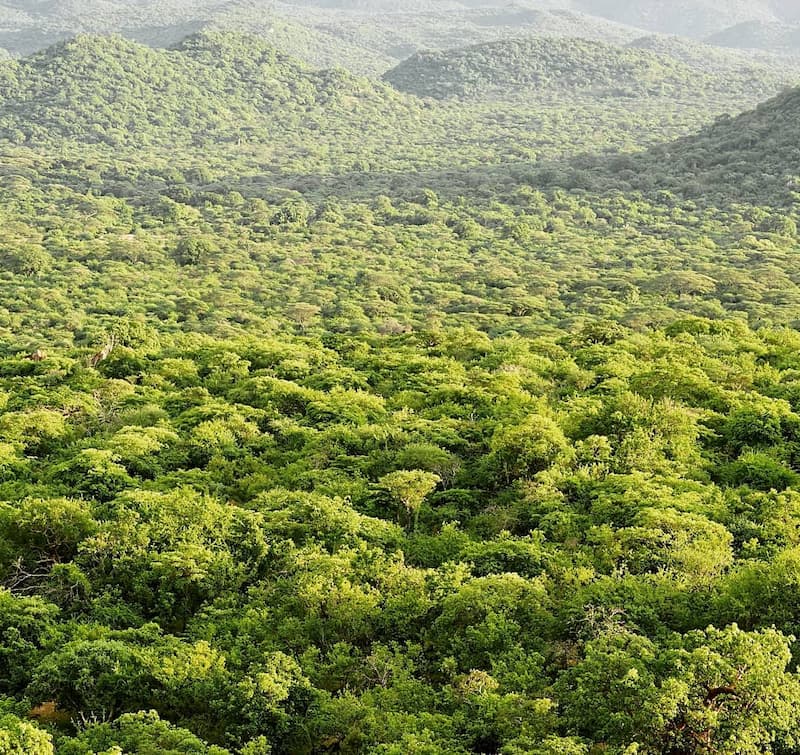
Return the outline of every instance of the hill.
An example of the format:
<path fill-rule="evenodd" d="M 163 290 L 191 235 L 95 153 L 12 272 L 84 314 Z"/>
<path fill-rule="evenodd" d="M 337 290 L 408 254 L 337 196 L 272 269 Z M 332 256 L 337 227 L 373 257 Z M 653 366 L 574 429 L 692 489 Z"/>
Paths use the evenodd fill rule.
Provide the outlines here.
<path fill-rule="evenodd" d="M 788 23 L 800 20 L 797 4 L 780 0 L 639 0 L 632 2 L 624 0 L 517 0 L 510 4 L 501 0 L 485 0 L 479 3 L 440 2 L 421 4 L 415 0 L 389 3 L 382 0 L 363 0 L 359 2 L 344 0 L 308 0 L 301 2 L 289 2 L 284 4 L 306 10 L 319 8 L 349 13 L 373 13 L 419 12 L 425 10 L 443 11 L 454 15 L 479 8 L 500 12 L 508 8 L 544 12 L 553 11 L 579 13 L 595 19 L 595 23 L 610 22 L 628 27 L 666 34 L 675 34 L 696 38 L 702 38 L 743 22 Z"/>
<path fill-rule="evenodd" d="M 596 0 L 531 0 L 464 2 L 336 2 L 275 2 L 271 0 L 165 0 L 139 0 L 134 3 L 111 0 L 40 2 L 36 0 L 16 0 L 0 5 L 0 45 L 15 55 L 26 55 L 78 34 L 115 34 L 153 46 L 170 48 L 188 35 L 207 29 L 228 30 L 259 34 L 280 50 L 316 67 L 341 66 L 359 74 L 378 75 L 419 50 L 446 50 L 522 36 L 574 37 L 624 45 L 642 35 L 644 30 L 703 38 L 728 46 L 763 47 L 774 45 L 783 48 L 794 45 L 793 30 L 800 17 L 790 3 L 707 0 L 686 0 L 677 4 L 649 0 L 635 4 Z"/>
<path fill-rule="evenodd" d="M 800 197 L 800 87 L 793 87 L 739 115 L 720 115 L 710 124 L 699 131 L 674 140 L 666 140 L 643 151 L 629 154 L 582 155 L 571 161 L 556 162 L 533 172 L 532 183 L 541 186 L 568 186 L 594 192 L 643 191 L 652 197 L 666 191 L 669 196 L 683 197 L 707 208 L 732 207 L 740 203 L 781 208 L 797 207 Z"/>
<path fill-rule="evenodd" d="M 553 36 L 591 39 L 614 43 L 625 43 L 641 35 L 640 30 L 567 9 L 531 8 L 519 3 L 508 3 L 493 8 L 483 4 L 479 7 L 445 10 L 435 5 L 419 11 L 409 11 L 402 5 L 380 13 L 365 10 L 345 11 L 305 6 L 281 7 L 280 12 L 302 25 L 323 34 L 334 36 L 349 44 L 361 45 L 380 55 L 394 59 L 395 64 L 421 50 L 447 50 L 492 41 L 531 36 Z"/>
<path fill-rule="evenodd" d="M 795 88 L 760 105 L 753 110 L 732 118 L 723 117 L 697 135 L 684 138 L 672 143 L 654 148 L 644 156 L 645 165 L 638 166 L 637 170 L 651 177 L 656 176 L 656 183 L 697 196 L 703 196 L 708 201 L 736 198 L 753 202 L 766 201 L 784 204 L 796 201 L 800 178 L 800 88 Z"/>
<path fill-rule="evenodd" d="M 0 47 L 4 45 L 15 55 L 27 55 L 79 34 L 109 35 L 114 34 L 155 47 L 172 47 L 189 35 L 208 29 L 219 29 L 259 34 L 284 52 L 317 67 L 345 66 L 361 73 L 377 73 L 391 66 L 391 59 L 383 60 L 379 52 L 312 28 L 278 13 L 274 2 L 259 1 L 203 0 L 192 2 L 185 0 L 140 0 L 134 3 L 125 3 L 118 0 L 87 0 L 87 2 L 22 2 L 0 5 Z"/>
<path fill-rule="evenodd" d="M 618 41 L 632 39 L 637 32 L 604 19 L 589 17 L 573 10 L 532 8 L 523 4 L 481 3 L 474 7 L 460 3 L 382 3 L 377 2 L 331 3 L 284 3 L 271 0 L 164 0 L 139 0 L 134 3 L 111 0 L 40 2 L 33 0 L 18 0 L 0 5 L 0 47 L 6 46 L 14 55 L 26 55 L 79 34 L 116 34 L 153 46 L 170 47 L 188 35 L 209 28 L 261 34 L 285 52 L 318 67 L 342 66 L 358 73 L 379 74 L 419 48 L 457 47 L 504 37 L 516 32 L 567 35 Z"/>
<path fill-rule="evenodd" d="M 266 0 L 241 0 L 226 4 L 209 14 L 204 26 L 206 30 L 228 31 L 258 35 L 283 52 L 316 68 L 340 67 L 361 75 L 378 76 L 395 64 L 395 59 L 387 49 L 373 43 L 371 34 L 347 33 L 340 26 L 313 22 L 315 18 L 300 14 L 292 14 L 290 8 L 282 7 Z"/>
<path fill-rule="evenodd" d="M 100 34 L 117 33 L 154 44 L 171 44 L 200 29 L 208 15 L 219 7 L 219 0 L 200 0 L 190 3 L 183 0 L 142 0 L 127 3 L 116 0 L 60 0 L 56 2 L 40 2 L 36 0 L 13 0 L 0 5 L 0 45 L 19 55 L 28 54 L 80 33 L 93 33 Z"/>
<path fill-rule="evenodd" d="M 691 54 L 685 45 L 676 52 L 661 47 L 658 52 L 645 48 L 645 43 L 625 48 L 585 40 L 565 39 L 525 39 L 490 43 L 453 51 L 419 53 L 388 72 L 383 78 L 397 88 L 416 95 L 444 99 L 453 97 L 500 96 L 521 89 L 543 92 L 586 92 L 595 97 L 618 97 L 654 95 L 697 96 L 700 92 L 765 94 L 773 87 L 796 80 L 798 69 L 784 64 L 782 72 L 776 72 L 772 66 L 718 55 L 714 65 L 709 64 L 710 55 L 699 52 Z"/>
<path fill-rule="evenodd" d="M 639 148 L 694 132 L 721 113 L 748 107 L 783 88 L 786 76 L 701 76 L 686 64 L 642 50 L 628 50 L 579 41 L 567 46 L 566 60 L 577 64 L 568 82 L 545 70 L 549 85 L 536 88 L 527 83 L 505 97 L 501 113 L 490 96 L 441 101 L 419 99 L 383 83 L 356 77 L 341 70 L 315 70 L 276 49 L 261 37 L 230 32 L 205 32 L 193 35 L 173 49 L 158 50 L 118 37 L 82 36 L 22 59 L 0 63 L 0 144 L 23 145 L 43 153 L 54 151 L 83 160 L 88 150 L 141 163 L 144 148 L 149 162 L 159 160 L 232 173 L 238 183 L 243 175 L 278 178 L 293 188 L 320 186 L 332 175 L 348 176 L 346 193 L 369 194 L 376 184 L 417 183 L 414 172 L 569 157 L 580 153 Z M 583 86 L 579 50 L 585 48 L 604 61 L 607 82 L 621 77 L 609 61 L 632 60 L 636 86 Z M 562 41 L 543 39 L 508 45 L 534 45 L 560 56 Z M 641 84 L 644 75 L 653 76 L 648 87 Z"/>
<path fill-rule="evenodd" d="M 737 76 L 765 69 L 784 76 L 786 81 L 791 81 L 800 69 L 800 56 L 791 55 L 784 51 L 773 51 L 768 45 L 762 50 L 750 49 L 744 50 L 722 45 L 717 46 L 708 40 L 703 42 L 675 36 L 655 35 L 648 35 L 634 40 L 627 46 L 648 50 L 671 57 L 704 72 Z"/>
<path fill-rule="evenodd" d="M 302 123 L 305 128 L 314 128 L 314 118 L 347 117 L 355 109 L 359 116 L 347 119 L 354 128 L 378 116 L 378 110 L 389 106 L 403 112 L 402 98 L 387 88 L 340 72 L 311 70 L 255 36 L 209 32 L 188 37 L 174 50 L 157 50 L 117 37 L 81 36 L 19 61 L 7 61 L 0 66 L 0 136 L 11 141 L 51 142 L 58 139 L 77 139 L 106 145 L 167 145 L 224 143 L 256 136 L 263 141 L 288 135 Z"/>
<path fill-rule="evenodd" d="M 710 44 L 722 47 L 796 52 L 800 50 L 800 25 L 776 22 L 748 21 L 728 28 L 708 37 L 706 41 Z"/>

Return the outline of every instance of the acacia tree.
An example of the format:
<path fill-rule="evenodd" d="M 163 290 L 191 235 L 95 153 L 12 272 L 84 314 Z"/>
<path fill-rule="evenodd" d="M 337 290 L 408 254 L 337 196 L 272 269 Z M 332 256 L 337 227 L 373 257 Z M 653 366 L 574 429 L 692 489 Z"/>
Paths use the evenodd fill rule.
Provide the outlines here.
<path fill-rule="evenodd" d="M 440 477 L 434 473 L 417 470 L 399 470 L 380 477 L 380 484 L 390 495 L 402 505 L 405 510 L 408 524 L 413 519 L 413 528 L 415 531 L 418 525 L 419 511 L 425 499 L 436 487 L 441 481 Z"/>

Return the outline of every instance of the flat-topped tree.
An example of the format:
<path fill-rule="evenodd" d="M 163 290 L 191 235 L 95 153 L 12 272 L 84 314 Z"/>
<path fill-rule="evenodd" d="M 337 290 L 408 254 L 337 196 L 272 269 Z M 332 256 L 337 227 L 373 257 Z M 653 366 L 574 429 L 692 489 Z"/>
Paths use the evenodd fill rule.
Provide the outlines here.
<path fill-rule="evenodd" d="M 440 482 L 441 478 L 434 473 L 417 470 L 399 470 L 380 477 L 379 483 L 404 507 L 407 517 L 407 523 L 411 523 L 413 517 L 413 529 L 417 529 L 420 509 L 424 501 Z"/>

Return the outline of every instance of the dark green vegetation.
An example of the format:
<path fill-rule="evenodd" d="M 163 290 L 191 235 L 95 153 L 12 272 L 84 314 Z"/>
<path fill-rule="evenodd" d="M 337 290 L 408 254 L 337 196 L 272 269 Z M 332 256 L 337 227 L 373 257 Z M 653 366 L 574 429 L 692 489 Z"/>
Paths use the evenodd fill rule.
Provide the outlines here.
<path fill-rule="evenodd" d="M 737 117 L 722 116 L 700 133 L 671 143 L 660 144 L 643 154 L 600 161 L 591 158 L 574 162 L 573 179 L 583 188 L 599 188 L 614 184 L 617 188 L 676 191 L 697 200 L 705 206 L 726 205 L 732 202 L 748 202 L 761 201 L 785 207 L 797 205 L 800 199 L 800 155 L 797 124 L 800 113 L 800 90 L 793 89 Z M 547 181 L 553 179 L 546 170 L 541 176 Z M 563 179 L 564 173 L 556 173 L 555 180 Z"/>
<path fill-rule="evenodd" d="M 778 73 L 770 63 L 750 63 L 707 47 L 667 41 L 660 45 L 664 52 L 648 50 L 645 46 L 659 48 L 658 41 L 640 40 L 636 46 L 624 48 L 596 42 L 565 38 L 508 40 L 447 52 L 417 54 L 387 73 L 384 78 L 398 88 L 420 96 L 443 98 L 455 96 L 467 97 L 512 91 L 516 88 L 531 89 L 535 94 L 584 92 L 596 97 L 640 97 L 650 95 L 663 95 L 685 99 L 745 96 L 755 90 L 762 95 L 797 77 L 797 68 Z"/>
<path fill-rule="evenodd" d="M 168 50 L 153 50 L 122 39 L 84 36 L 0 69 L 0 755 L 471 755 L 798 755 L 800 751 L 800 386 L 797 89 L 743 116 L 715 119 L 793 81 L 792 63 L 743 57 L 676 40 L 642 39 L 628 49 L 577 41 L 517 41 L 413 59 L 390 75 L 424 65 L 429 99 L 340 71 L 314 71 L 255 37 L 205 31 Z"/>

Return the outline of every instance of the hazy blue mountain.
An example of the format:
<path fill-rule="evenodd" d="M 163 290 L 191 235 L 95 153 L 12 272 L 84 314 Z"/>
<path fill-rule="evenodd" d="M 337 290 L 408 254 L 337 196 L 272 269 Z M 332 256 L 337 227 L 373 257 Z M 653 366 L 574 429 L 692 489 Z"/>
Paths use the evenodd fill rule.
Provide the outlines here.
<path fill-rule="evenodd" d="M 335 37 L 347 44 L 369 49 L 373 55 L 391 59 L 396 63 L 422 50 L 446 50 L 516 37 L 540 36 L 581 38 L 621 44 L 641 36 L 641 30 L 571 10 L 529 8 L 519 2 L 498 7 L 479 7 L 467 9 L 447 10 L 433 6 L 423 11 L 411 11 L 400 8 L 388 13 L 374 13 L 361 10 L 346 11 L 305 7 L 281 7 L 280 12 L 286 14 L 294 21 L 327 36 Z"/>
<path fill-rule="evenodd" d="M 783 49 L 794 45 L 783 38 L 800 19 L 800 9 L 785 0 L 640 0 L 634 3 L 620 0 L 435 0 L 201 0 L 140 0 L 125 3 L 120 0 L 9 0 L 0 6 L 0 45 L 15 54 L 26 54 L 78 33 L 117 33 L 151 45 L 167 46 L 207 26 L 260 33 L 291 54 L 317 65 L 341 65 L 362 73 L 379 73 L 421 49 L 449 49 L 521 35 L 578 37 L 616 43 L 628 42 L 642 35 L 644 31 L 704 38 L 721 33 L 719 45 L 769 48 L 773 43 Z"/>

